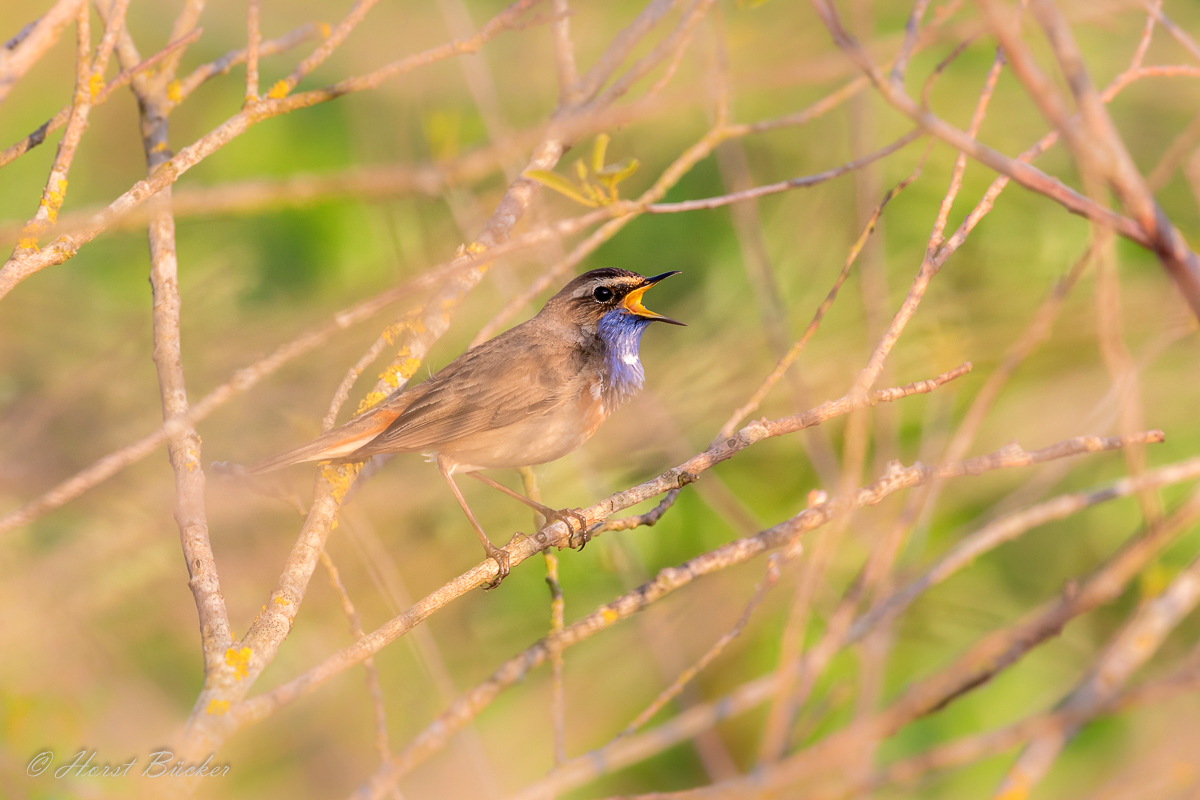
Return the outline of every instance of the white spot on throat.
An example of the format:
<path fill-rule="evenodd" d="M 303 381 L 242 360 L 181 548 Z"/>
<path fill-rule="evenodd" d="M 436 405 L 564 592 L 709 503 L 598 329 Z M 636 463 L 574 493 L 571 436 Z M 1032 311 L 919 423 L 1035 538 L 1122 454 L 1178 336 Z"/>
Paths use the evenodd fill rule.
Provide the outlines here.
<path fill-rule="evenodd" d="M 621 356 L 621 360 L 626 364 L 631 365 L 635 365 L 639 363 L 639 359 L 637 353 L 629 353 L 627 352 Z"/>
<path fill-rule="evenodd" d="M 590 389 L 591 394 L 594 399 L 599 399 L 603 388 L 603 384 L 602 380 L 596 380 L 592 382 Z"/>

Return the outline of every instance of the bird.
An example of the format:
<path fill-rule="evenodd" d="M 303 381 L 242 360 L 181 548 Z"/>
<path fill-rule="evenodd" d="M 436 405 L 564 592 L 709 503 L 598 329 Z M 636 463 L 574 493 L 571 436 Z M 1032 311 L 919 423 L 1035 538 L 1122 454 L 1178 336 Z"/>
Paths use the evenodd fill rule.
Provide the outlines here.
<path fill-rule="evenodd" d="M 642 388 L 645 376 L 639 353 L 643 334 L 654 321 L 683 326 L 681 322 L 646 309 L 641 300 L 647 289 L 680 271 L 669 271 L 648 278 L 624 269 L 605 268 L 588 271 L 565 284 L 534 317 L 470 349 L 416 387 L 398 390 L 372 409 L 308 443 L 241 470 L 248 474 L 260 474 L 303 462 L 355 463 L 383 454 L 422 453 L 433 459 L 489 557 L 498 565 L 493 588 L 510 573 L 509 552 L 493 544 L 471 510 L 454 479 L 455 474 L 468 474 L 537 510 L 548 521 L 563 520 L 575 538 L 572 522 L 578 523 L 582 546 L 587 540 L 585 519 L 577 509 L 556 510 L 531 500 L 481 473 L 485 469 L 523 468 L 555 461 L 582 446 L 608 417 Z"/>

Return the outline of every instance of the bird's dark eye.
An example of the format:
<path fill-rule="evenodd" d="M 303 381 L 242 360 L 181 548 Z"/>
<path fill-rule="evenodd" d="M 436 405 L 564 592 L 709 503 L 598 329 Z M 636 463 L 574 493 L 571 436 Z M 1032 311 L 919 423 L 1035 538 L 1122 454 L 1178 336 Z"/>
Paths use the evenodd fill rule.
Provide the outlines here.
<path fill-rule="evenodd" d="M 613 296 L 612 290 L 604 286 L 599 286 L 593 292 L 594 299 L 600 302 L 607 302 L 611 300 Z"/>

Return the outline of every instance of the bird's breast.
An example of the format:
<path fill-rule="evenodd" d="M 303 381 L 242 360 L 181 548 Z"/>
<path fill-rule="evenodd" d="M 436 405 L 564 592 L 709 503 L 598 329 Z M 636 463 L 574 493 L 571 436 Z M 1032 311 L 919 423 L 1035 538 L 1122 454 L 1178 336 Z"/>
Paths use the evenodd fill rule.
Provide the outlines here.
<path fill-rule="evenodd" d="M 611 410 L 610 403 L 606 402 L 608 393 L 601 375 L 594 375 L 588 380 L 587 391 L 582 393 L 580 399 L 582 426 L 585 433 L 585 440 L 591 438 L 606 419 Z"/>

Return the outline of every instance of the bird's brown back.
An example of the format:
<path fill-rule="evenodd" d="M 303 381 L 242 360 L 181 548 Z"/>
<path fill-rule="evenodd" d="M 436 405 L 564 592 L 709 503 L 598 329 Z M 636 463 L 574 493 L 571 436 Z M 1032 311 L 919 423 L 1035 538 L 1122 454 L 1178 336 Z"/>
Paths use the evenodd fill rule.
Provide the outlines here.
<path fill-rule="evenodd" d="M 554 322 L 536 317 L 469 350 L 424 383 L 404 393 L 411 396 L 407 406 L 385 430 L 346 459 L 355 460 L 381 453 L 435 451 L 450 443 L 481 433 L 516 425 L 535 417 L 549 414 L 578 399 L 586 375 L 598 371 L 604 357 L 599 347 L 576 335 L 565 337 L 551 328 Z"/>

